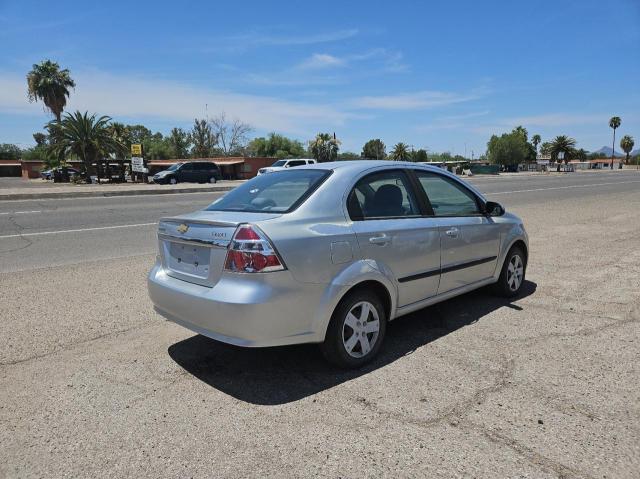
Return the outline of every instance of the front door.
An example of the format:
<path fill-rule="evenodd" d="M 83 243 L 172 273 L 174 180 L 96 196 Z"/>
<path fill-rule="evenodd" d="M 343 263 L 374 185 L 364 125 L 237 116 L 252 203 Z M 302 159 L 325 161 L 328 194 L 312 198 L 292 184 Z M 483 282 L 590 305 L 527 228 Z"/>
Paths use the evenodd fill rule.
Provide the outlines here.
<path fill-rule="evenodd" d="M 440 174 L 415 170 L 416 175 L 428 198 L 434 213 L 434 218 L 439 224 L 441 252 L 441 277 L 437 294 L 448 292 L 491 277 L 495 271 L 500 241 L 499 225 L 495 224 L 492 218 L 481 214 L 479 200 L 475 194 L 457 181 Z"/>
<path fill-rule="evenodd" d="M 434 218 L 425 218 L 421 216 L 417 201 L 406 173 L 401 170 L 384 170 L 367 175 L 359 181 L 349 195 L 348 208 L 363 258 L 371 260 L 373 265 L 384 273 L 396 279 L 399 291 L 398 306 L 404 306 L 435 295 L 438 290 L 440 271 L 440 229 Z"/>

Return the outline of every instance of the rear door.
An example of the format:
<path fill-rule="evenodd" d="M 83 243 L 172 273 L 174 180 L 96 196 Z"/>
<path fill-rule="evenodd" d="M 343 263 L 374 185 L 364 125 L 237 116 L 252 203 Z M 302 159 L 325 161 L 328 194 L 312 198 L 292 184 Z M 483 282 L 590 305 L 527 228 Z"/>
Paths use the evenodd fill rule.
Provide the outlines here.
<path fill-rule="evenodd" d="M 438 294 L 445 293 L 491 277 L 495 271 L 500 241 L 499 225 L 495 224 L 492 218 L 481 213 L 479 198 L 474 193 L 459 182 L 444 175 L 420 170 L 414 170 L 420 185 L 426 194 L 434 213 L 434 218 L 439 226 L 441 251 L 441 273 Z"/>
<path fill-rule="evenodd" d="M 398 305 L 404 306 L 435 295 L 438 289 L 440 269 L 440 235 L 438 226 L 432 218 L 425 218 L 413 188 L 413 184 L 406 172 L 400 169 L 384 170 L 369 174 L 358 181 L 348 196 L 348 209 L 363 257 L 372 260 L 378 269 L 393 276 L 397 282 L 399 294 Z"/>

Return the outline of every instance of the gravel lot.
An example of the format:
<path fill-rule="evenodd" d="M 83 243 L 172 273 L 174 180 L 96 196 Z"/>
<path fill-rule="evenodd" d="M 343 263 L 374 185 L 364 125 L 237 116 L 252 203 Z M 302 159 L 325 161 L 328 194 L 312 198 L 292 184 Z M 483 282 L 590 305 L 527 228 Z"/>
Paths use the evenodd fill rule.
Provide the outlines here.
<path fill-rule="evenodd" d="M 531 255 L 524 295 L 510 302 L 477 292 L 420 311 L 391 323 L 383 356 L 363 371 L 345 372 L 328 367 L 315 346 L 246 350 L 219 344 L 163 320 L 151 310 L 144 279 L 155 255 L 144 254 L 0 274 L 0 339 L 0 477 L 449 477 L 519 477 L 632 478 L 640 469 L 640 186 L 631 192 L 609 192 L 546 202 L 543 191 L 533 203 L 516 202 L 512 210 L 523 217 L 531 238 Z M 507 196 L 498 198 L 509 208 Z"/>

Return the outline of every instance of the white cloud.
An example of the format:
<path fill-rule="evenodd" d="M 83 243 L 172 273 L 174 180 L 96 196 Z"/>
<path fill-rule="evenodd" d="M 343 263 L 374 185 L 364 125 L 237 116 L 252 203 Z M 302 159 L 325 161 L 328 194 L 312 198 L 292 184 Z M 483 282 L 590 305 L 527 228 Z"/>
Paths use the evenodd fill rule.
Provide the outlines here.
<path fill-rule="evenodd" d="M 208 42 L 211 46 L 205 48 L 204 51 L 237 50 L 241 50 L 254 47 L 267 46 L 297 46 L 318 44 L 335 42 L 348 39 L 356 36 L 360 33 L 358 29 L 353 28 L 326 32 L 307 34 L 293 35 L 289 34 L 283 35 L 254 31 L 231 36 L 214 38 Z"/>
<path fill-rule="evenodd" d="M 343 66 L 347 63 L 345 60 L 329 54 L 320 54 L 316 53 L 306 60 L 301 63 L 296 67 L 299 69 L 314 69 L 312 70 L 320 69 L 331 68 Z"/>
<path fill-rule="evenodd" d="M 121 118 L 142 119 L 146 118 L 176 120 L 188 120 L 204 116 L 206 103 L 211 116 L 224 110 L 231 118 L 237 117 L 259 129 L 305 134 L 316 129 L 342 125 L 346 120 L 357 116 L 337 107 L 325 104 L 313 104 L 283 100 L 275 97 L 255 95 L 198 87 L 166 81 L 138 77 L 107 74 L 102 72 L 79 72 L 73 75 L 77 86 L 71 95 L 66 111 L 78 109 Z M 0 73 L 0 113 L 42 114 L 42 103 L 31 104 L 27 101 L 25 79 L 20 75 Z"/>
<path fill-rule="evenodd" d="M 565 126 L 591 124 L 602 122 L 607 123 L 609 117 L 605 114 L 577 114 L 555 113 L 548 114 L 518 117 L 503 120 L 500 122 L 509 125 L 540 126 L 547 126 L 551 127 L 558 126 Z"/>
<path fill-rule="evenodd" d="M 357 98 L 352 101 L 352 105 L 359 108 L 391 110 L 411 110 L 424 109 L 448 105 L 465 102 L 479 98 L 480 94 L 469 94 L 465 95 L 452 92 L 438 91 L 418 91 L 420 92 L 406 93 L 394 95 L 372 96 L 365 96 Z"/>

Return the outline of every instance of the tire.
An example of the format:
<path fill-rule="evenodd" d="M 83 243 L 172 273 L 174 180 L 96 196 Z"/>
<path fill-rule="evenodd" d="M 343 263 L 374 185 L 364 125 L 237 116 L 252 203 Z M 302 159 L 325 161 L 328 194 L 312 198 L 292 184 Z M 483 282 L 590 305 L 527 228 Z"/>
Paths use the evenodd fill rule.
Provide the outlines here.
<path fill-rule="evenodd" d="M 177 178 L 173 177 L 171 177 L 168 179 L 168 183 L 174 185 L 178 183 Z"/>
<path fill-rule="evenodd" d="M 373 359 L 378 353 L 382 346 L 386 331 L 387 320 L 385 310 L 381 300 L 376 294 L 363 289 L 351 292 L 340 301 L 333 314 L 326 333 L 325 340 L 320 347 L 326 359 L 331 363 L 342 368 L 359 368 Z M 365 330 L 363 324 L 363 318 L 368 326 Z M 367 338 L 364 342 L 362 338 Z"/>
<path fill-rule="evenodd" d="M 494 284 L 493 289 L 494 293 L 504 297 L 514 297 L 519 293 L 525 280 L 526 270 L 526 256 L 520 246 L 513 246 L 506 256 L 498 281 Z"/>
<path fill-rule="evenodd" d="M 217 181 L 216 177 L 214 176 L 213 176 L 209 178 L 209 183 L 215 184 Z"/>

